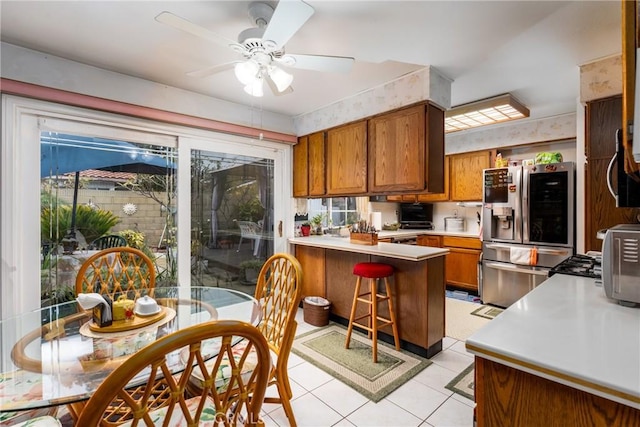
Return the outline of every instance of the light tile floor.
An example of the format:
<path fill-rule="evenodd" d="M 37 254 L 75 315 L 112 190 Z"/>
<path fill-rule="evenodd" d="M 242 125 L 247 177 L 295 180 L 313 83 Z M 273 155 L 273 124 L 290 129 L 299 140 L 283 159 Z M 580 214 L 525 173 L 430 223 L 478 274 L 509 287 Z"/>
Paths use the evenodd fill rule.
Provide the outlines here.
<path fill-rule="evenodd" d="M 443 340 L 443 351 L 430 359 L 433 363 L 378 403 L 373 402 L 338 380 L 292 353 L 289 358 L 289 375 L 293 394 L 292 407 L 299 427 L 327 427 L 331 426 L 350 427 L 398 427 L 413 426 L 472 427 L 474 402 L 445 388 L 447 384 L 473 361 L 473 356 L 465 351 L 464 343 L 446 336 Z M 284 427 L 289 425 L 281 405 L 265 404 L 263 408 L 263 418 L 267 427 Z M 298 324 L 297 336 L 317 328 L 304 322 L 301 308 L 296 317 Z M 74 426 L 69 417 L 65 416 L 63 426 Z M 276 396 L 275 388 L 266 392 Z M 63 407 L 59 417 L 66 412 Z"/>
<path fill-rule="evenodd" d="M 443 351 L 431 358 L 432 364 L 378 403 L 374 403 L 336 379 L 292 353 L 289 359 L 289 373 L 293 394 L 292 407 L 299 427 L 353 426 L 362 427 L 442 426 L 451 427 L 461 426 L 472 427 L 474 402 L 443 387 L 473 361 L 473 356 L 465 351 L 463 342 L 445 336 L 443 343 Z M 266 404 L 263 406 L 265 426 L 287 426 L 288 422 L 280 405 Z M 301 309 L 297 314 L 298 335 L 316 328 L 304 322 Z M 269 391 L 275 396 L 274 389 Z"/>

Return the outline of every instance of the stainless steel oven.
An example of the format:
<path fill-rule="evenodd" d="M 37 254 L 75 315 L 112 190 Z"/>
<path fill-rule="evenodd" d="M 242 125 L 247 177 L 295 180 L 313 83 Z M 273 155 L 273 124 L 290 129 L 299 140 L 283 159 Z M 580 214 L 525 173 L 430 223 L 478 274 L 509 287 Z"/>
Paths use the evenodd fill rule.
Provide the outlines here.
<path fill-rule="evenodd" d="M 483 226 L 483 248 L 480 287 L 480 296 L 484 303 L 507 307 L 529 292 L 547 278 L 550 269 L 574 254 L 575 218 L 575 165 L 571 162 L 487 169 L 484 173 Z"/>

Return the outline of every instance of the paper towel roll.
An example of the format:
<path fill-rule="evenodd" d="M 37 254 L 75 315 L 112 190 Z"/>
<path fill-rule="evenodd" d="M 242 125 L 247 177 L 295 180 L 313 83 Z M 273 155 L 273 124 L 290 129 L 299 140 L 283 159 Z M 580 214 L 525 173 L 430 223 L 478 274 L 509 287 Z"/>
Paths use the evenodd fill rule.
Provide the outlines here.
<path fill-rule="evenodd" d="M 381 230 L 382 228 L 382 219 L 381 212 L 370 212 L 369 219 L 369 223 L 377 230 Z"/>

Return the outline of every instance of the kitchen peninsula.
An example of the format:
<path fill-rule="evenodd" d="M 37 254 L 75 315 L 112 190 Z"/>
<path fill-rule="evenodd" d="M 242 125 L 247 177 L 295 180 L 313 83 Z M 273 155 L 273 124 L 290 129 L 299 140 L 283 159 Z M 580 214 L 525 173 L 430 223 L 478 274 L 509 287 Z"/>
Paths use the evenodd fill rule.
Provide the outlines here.
<path fill-rule="evenodd" d="M 475 389 L 477 426 L 517 425 L 600 426 L 640 426 L 640 307 L 625 307 L 607 299 L 601 285 L 597 285 L 595 279 L 556 274 L 534 289 L 473 335 L 466 342 L 466 349 L 475 355 Z"/>
<path fill-rule="evenodd" d="M 423 246 L 383 243 L 371 246 L 351 243 L 348 237 L 311 236 L 290 238 L 289 243 L 295 246 L 295 254 L 304 269 L 303 296 L 315 295 L 327 298 L 331 303 L 331 315 L 334 320 L 346 324 L 351 310 L 356 277 L 352 274 L 353 266 L 360 262 L 383 262 L 395 267 L 395 275 L 392 281 L 392 289 L 400 339 L 403 348 L 426 357 L 431 357 L 441 350 L 445 329 L 445 254 L 450 253 L 448 249 Z M 381 331 L 379 338 L 385 341 L 392 341 L 391 335 Z M 386 306 L 382 305 L 380 309 L 381 316 L 387 316 Z"/>

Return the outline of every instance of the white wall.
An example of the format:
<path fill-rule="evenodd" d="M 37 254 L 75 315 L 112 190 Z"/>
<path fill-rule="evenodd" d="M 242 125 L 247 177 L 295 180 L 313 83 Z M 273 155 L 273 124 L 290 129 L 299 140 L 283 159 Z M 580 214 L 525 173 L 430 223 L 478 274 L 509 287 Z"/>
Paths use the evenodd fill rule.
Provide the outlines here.
<path fill-rule="evenodd" d="M 295 133 L 292 117 L 264 111 L 168 86 L 87 65 L 2 42 L 0 46 L 0 75 L 4 78 L 131 104 L 197 117 L 290 134 Z"/>

